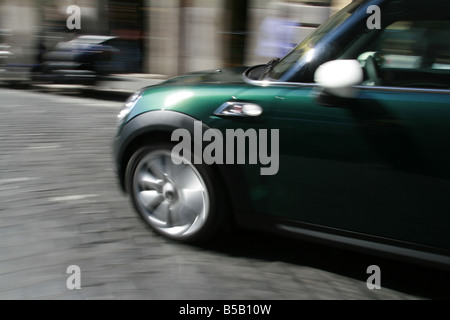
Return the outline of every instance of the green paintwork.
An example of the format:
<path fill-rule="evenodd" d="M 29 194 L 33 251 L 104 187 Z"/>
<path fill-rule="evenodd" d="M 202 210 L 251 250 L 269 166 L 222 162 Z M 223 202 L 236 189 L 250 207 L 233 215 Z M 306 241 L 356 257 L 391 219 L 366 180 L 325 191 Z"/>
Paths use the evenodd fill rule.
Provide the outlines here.
<path fill-rule="evenodd" d="M 260 166 L 245 166 L 244 177 L 248 184 L 255 212 L 288 218 L 319 225 L 405 241 L 415 239 L 422 244 L 450 248 L 450 244 L 445 241 L 449 233 L 450 219 L 450 126 L 450 94 L 412 92 L 392 93 L 367 89 L 361 91 L 359 98 L 352 101 L 347 107 L 335 108 L 323 106 L 317 103 L 313 88 L 297 86 L 258 86 L 245 83 L 241 76 L 242 69 L 217 72 L 211 82 L 210 73 L 190 75 L 147 89 L 129 118 L 154 110 L 170 110 L 187 114 L 214 128 L 224 129 L 280 129 L 280 172 L 275 176 L 259 176 Z M 256 120 L 227 119 L 214 116 L 213 112 L 223 103 L 234 99 L 257 103 L 263 107 L 265 113 Z M 423 228 L 424 224 L 429 224 L 429 228 Z M 170 106 L 170 100 L 177 102 Z"/>
<path fill-rule="evenodd" d="M 319 226 L 442 249 L 450 251 L 450 89 L 414 89 L 421 86 L 389 88 L 360 87 L 358 97 L 338 100 L 330 106 L 318 102 L 318 86 L 273 82 L 269 85 L 251 84 L 242 79 L 245 67 L 185 75 L 146 89 L 126 121 L 155 110 L 167 110 L 186 114 L 222 131 L 229 129 L 280 129 L 280 170 L 276 176 L 260 176 L 260 165 L 245 165 L 242 179 L 248 188 L 254 213 L 286 218 Z M 223 118 L 212 115 L 223 103 L 233 100 L 251 102 L 262 106 L 263 114 L 257 118 Z M 342 36 L 354 29 L 351 20 L 346 26 L 344 22 Z M 388 1 L 373 1 L 367 3 L 391 3 Z M 365 20 L 365 9 L 358 13 Z M 354 1 L 355 6 L 364 1 Z M 449 76 L 444 69 L 443 74 Z"/>
<path fill-rule="evenodd" d="M 188 114 L 197 119 L 207 123 L 209 118 L 216 109 L 223 103 L 234 99 L 233 97 L 251 86 L 245 85 L 242 79 L 242 73 L 246 68 L 237 68 L 235 69 L 211 71 L 203 73 L 195 73 L 175 78 L 167 81 L 159 85 L 148 88 L 132 111 L 128 118 L 129 120 L 140 114 L 154 110 L 170 110 Z"/>

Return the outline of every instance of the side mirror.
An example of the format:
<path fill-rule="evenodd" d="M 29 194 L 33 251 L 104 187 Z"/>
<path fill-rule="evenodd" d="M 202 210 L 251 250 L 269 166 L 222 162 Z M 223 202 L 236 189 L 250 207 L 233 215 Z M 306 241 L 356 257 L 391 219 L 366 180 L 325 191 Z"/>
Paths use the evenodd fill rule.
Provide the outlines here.
<path fill-rule="evenodd" d="M 359 61 L 355 60 L 334 60 L 321 65 L 317 70 L 315 74 L 315 81 L 324 91 L 324 93 L 341 98 L 354 98 L 357 94 L 357 89 L 353 86 L 360 85 L 364 79 L 364 73 Z"/>

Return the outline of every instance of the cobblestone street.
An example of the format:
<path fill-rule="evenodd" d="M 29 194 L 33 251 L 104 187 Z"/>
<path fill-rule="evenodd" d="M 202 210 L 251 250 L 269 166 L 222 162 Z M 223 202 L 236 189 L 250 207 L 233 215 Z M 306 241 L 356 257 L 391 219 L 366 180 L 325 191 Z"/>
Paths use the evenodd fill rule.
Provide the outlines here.
<path fill-rule="evenodd" d="M 430 279 L 438 280 L 442 274 L 427 275 L 428 269 L 406 265 L 381 259 L 257 233 L 241 232 L 210 247 L 202 248 L 171 243 L 153 234 L 139 218 L 117 186 L 113 165 L 111 145 L 115 132 L 116 116 L 123 102 L 118 98 L 112 98 L 105 91 L 99 98 L 93 94 L 88 97 L 31 90 L 15 90 L 0 88 L 0 280 L 0 299 L 211 299 L 218 300 L 253 299 L 301 300 L 314 299 L 409 299 L 438 298 L 441 292 L 434 291 Z M 366 285 L 366 269 L 371 264 L 380 265 L 383 274 L 381 290 L 369 290 Z M 70 265 L 78 265 L 81 270 L 81 290 L 68 290 L 66 283 L 69 276 L 66 272 Z"/>

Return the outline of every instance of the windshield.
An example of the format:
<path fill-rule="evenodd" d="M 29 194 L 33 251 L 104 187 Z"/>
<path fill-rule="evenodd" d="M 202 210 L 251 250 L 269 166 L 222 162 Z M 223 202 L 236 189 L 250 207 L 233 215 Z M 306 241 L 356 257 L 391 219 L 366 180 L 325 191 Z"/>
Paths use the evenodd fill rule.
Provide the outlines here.
<path fill-rule="evenodd" d="M 317 56 L 322 56 L 322 53 L 326 52 L 330 53 L 336 51 L 337 47 L 333 47 L 332 43 L 325 43 L 318 45 L 324 37 L 325 37 L 344 23 L 360 5 L 365 0 L 358 0 L 353 2 L 345 8 L 337 13 L 302 42 L 278 63 L 274 66 L 273 66 L 269 72 L 265 74 L 264 79 L 274 81 L 309 81 L 311 76 L 306 76 L 318 67 L 314 61 Z M 302 73 L 307 77 L 302 77 L 296 73 L 301 69 L 304 69 Z M 304 79 L 298 79 L 299 77 Z"/>

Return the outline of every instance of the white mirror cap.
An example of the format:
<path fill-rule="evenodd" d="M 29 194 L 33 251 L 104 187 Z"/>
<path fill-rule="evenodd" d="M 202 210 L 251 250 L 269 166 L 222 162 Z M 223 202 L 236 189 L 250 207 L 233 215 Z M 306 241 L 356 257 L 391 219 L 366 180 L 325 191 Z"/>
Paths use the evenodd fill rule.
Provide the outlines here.
<path fill-rule="evenodd" d="M 363 70 L 359 61 L 355 60 L 334 60 L 321 65 L 317 70 L 315 74 L 315 82 L 325 89 L 326 92 L 340 97 L 350 98 L 356 96 L 356 90 L 353 86 L 361 84 L 363 82 L 364 78 Z"/>

